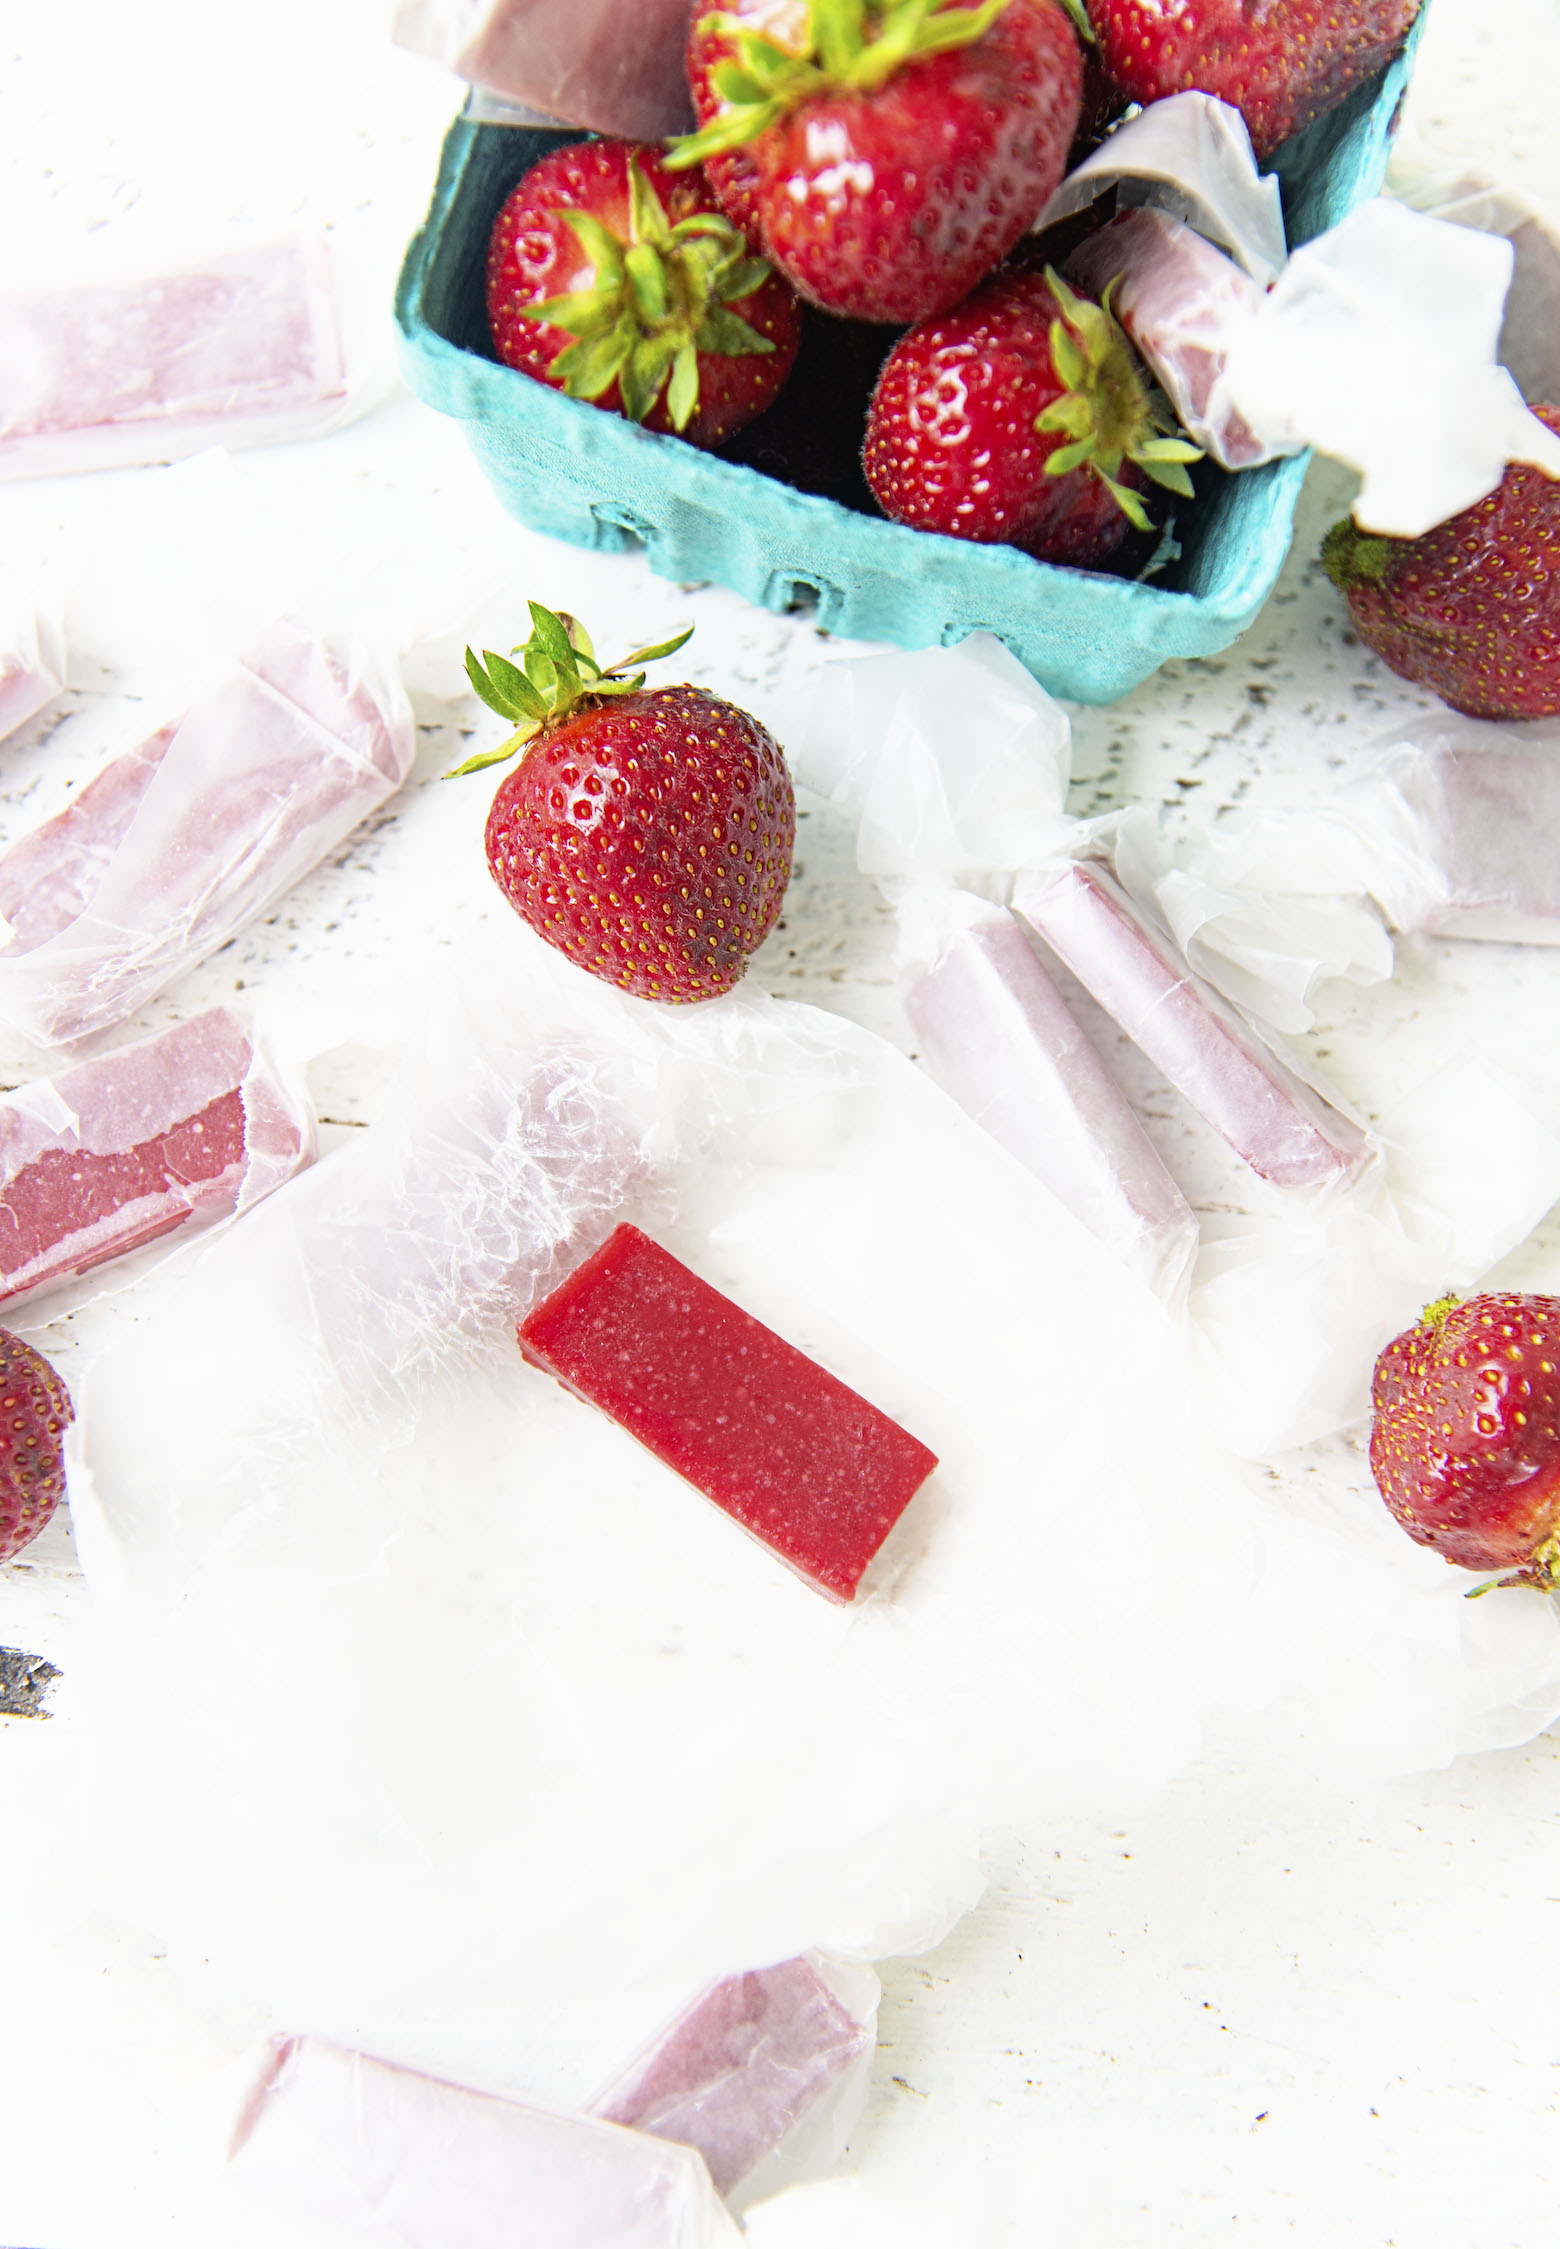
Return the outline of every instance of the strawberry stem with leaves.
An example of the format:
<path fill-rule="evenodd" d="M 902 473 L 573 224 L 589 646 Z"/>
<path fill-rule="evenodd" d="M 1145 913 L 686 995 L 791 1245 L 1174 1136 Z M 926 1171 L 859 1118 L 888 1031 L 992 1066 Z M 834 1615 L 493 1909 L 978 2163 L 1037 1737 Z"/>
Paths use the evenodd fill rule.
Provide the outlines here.
<path fill-rule="evenodd" d="M 960 5 L 957 0 L 883 0 L 871 7 L 866 0 L 810 0 L 802 46 L 790 47 L 744 25 L 741 19 L 718 12 L 699 19 L 696 32 L 732 34 L 735 56 L 715 67 L 710 81 L 723 103 L 720 113 L 698 132 L 673 141 L 665 160 L 670 169 L 684 169 L 751 142 L 808 99 L 826 92 L 872 93 L 908 62 L 971 45 L 991 28 L 1010 0 L 983 0 L 977 5 Z"/>
<path fill-rule="evenodd" d="M 715 212 L 697 212 L 673 225 L 636 159 L 628 165 L 631 201 L 631 239 L 626 245 L 596 215 L 579 209 L 559 212 L 595 268 L 593 284 L 585 289 L 516 308 L 525 319 L 565 330 L 577 340 L 559 351 L 549 369 L 571 398 L 595 401 L 617 380 L 627 418 L 643 423 L 664 389 L 674 429 L 685 430 L 699 403 L 699 355 L 771 354 L 775 345 L 729 308 L 768 281 L 772 268 L 753 256 L 741 231 Z"/>
<path fill-rule="evenodd" d="M 1138 495 L 1118 481 L 1124 460 L 1134 463 L 1156 484 L 1184 499 L 1194 497 L 1187 466 L 1203 458 L 1201 450 L 1173 432 L 1177 426 L 1163 398 L 1144 376 L 1137 359 L 1110 306 L 1114 280 L 1097 304 L 1074 293 L 1053 269 L 1046 268 L 1045 280 L 1061 311 L 1050 327 L 1051 364 L 1065 392 L 1036 417 L 1036 430 L 1061 432 L 1072 441 L 1055 449 L 1044 463 L 1047 475 L 1060 476 L 1086 465 L 1099 479 L 1128 518 L 1142 532 L 1153 527 Z"/>
<path fill-rule="evenodd" d="M 638 649 L 605 669 L 598 663 L 589 634 L 578 620 L 530 600 L 531 637 L 511 650 L 510 657 L 485 649 L 481 660 L 468 645 L 464 664 L 472 686 L 485 704 L 518 726 L 498 747 L 474 755 L 444 777 L 457 778 L 508 760 L 533 739 L 583 706 L 638 691 L 645 683 L 644 665 L 675 653 L 692 637 L 692 626 L 667 641 Z"/>

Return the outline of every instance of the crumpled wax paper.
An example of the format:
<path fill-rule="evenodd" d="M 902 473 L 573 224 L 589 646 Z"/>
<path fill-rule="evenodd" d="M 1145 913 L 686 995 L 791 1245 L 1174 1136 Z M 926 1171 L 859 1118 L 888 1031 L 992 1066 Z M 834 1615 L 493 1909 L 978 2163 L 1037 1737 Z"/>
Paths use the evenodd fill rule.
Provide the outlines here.
<path fill-rule="evenodd" d="M 1505 302 L 1514 264 L 1510 242 L 1428 217 L 1378 197 L 1295 253 L 1254 318 L 1237 321 L 1229 340 L 1225 378 L 1229 395 L 1253 429 L 1264 436 L 1305 441 L 1359 471 L 1363 482 L 1352 511 L 1362 527 L 1401 537 L 1415 537 L 1478 501 L 1497 485 L 1508 461 L 1525 461 L 1560 476 L 1560 441 L 1529 412 L 1510 373 L 1496 362 Z"/>
<path fill-rule="evenodd" d="M 1037 233 L 1086 208 L 1115 187 L 1119 208 L 1149 206 L 1185 223 L 1223 249 L 1257 282 L 1267 287 L 1284 267 L 1287 249 L 1278 176 L 1258 174 L 1246 124 L 1236 108 L 1206 93 L 1190 90 L 1153 103 L 1112 132 L 1104 145 L 1063 179 L 1034 224 Z"/>
<path fill-rule="evenodd" d="M 664 1010 L 591 982 L 509 917 L 496 917 L 447 957 L 390 1116 L 269 1199 L 164 1289 L 153 1283 L 79 1383 L 70 1468 L 74 1530 L 98 1605 L 69 1656 L 100 1770 L 87 1834 L 51 1894 L 55 1924 L 86 1912 L 154 1933 L 232 2006 L 499 2093 L 576 2106 L 704 1982 L 814 1945 L 859 1958 L 926 1946 L 975 1898 L 981 1833 L 1063 1803 L 1118 1801 L 1182 1767 L 1208 1718 L 1267 1770 L 1295 1761 L 1336 1774 L 1444 1759 L 1474 1740 L 1519 1738 L 1560 1708 L 1560 1623 L 1537 1595 L 1467 1604 L 1464 1577 L 1405 1541 L 1367 1489 L 1319 1519 L 1207 1440 L 1175 1327 L 1033 1180 L 889 1045 L 843 1020 L 755 994 Z M 827 1604 L 613 1426 L 519 1361 L 513 1322 L 535 1293 L 626 1216 L 933 1446 L 942 1465 L 903 1522 L 892 1586 L 853 1609 Z"/>
<path fill-rule="evenodd" d="M 1560 224 L 1553 212 L 1479 165 L 1444 155 L 1410 132 L 1395 141 L 1388 176 L 1388 193 L 1413 208 L 1444 221 L 1504 237 L 1513 245 L 1514 269 L 1501 329 L 1499 355 L 1530 404 L 1560 402 Z"/>

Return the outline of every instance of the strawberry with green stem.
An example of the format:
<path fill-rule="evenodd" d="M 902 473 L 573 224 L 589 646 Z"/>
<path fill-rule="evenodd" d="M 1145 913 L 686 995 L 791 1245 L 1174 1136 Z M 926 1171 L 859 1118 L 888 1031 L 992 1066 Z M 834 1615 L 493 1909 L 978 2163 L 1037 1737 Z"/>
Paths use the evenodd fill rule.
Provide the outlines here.
<path fill-rule="evenodd" d="M 1150 483 L 1184 500 L 1193 494 L 1188 468 L 1201 454 L 1184 438 L 1110 311 L 1108 287 L 1100 303 L 1083 297 L 1050 269 L 1043 275 L 1014 270 L 998 275 L 950 313 L 912 329 L 896 346 L 881 372 L 869 416 L 863 467 L 884 513 L 903 524 L 977 541 L 1011 543 L 1046 561 L 1091 568 L 1108 559 L 1131 531 L 1154 528 L 1140 493 Z"/>
<path fill-rule="evenodd" d="M 790 373 L 800 339 L 800 308 L 794 296 L 717 206 L 702 176 L 670 174 L 656 149 L 606 140 L 571 144 L 533 165 L 504 203 L 489 239 L 486 299 L 495 349 L 504 362 L 569 395 L 705 447 L 717 446 L 769 406 Z"/>
<path fill-rule="evenodd" d="M 693 628 L 603 668 L 582 625 L 531 602 L 531 638 L 510 655 L 467 650 L 467 673 L 481 699 L 516 726 L 505 742 L 464 762 L 462 774 L 522 755 L 493 798 L 484 834 L 489 868 L 502 893 L 537 933 L 582 968 L 638 996 L 675 1002 L 710 998 L 732 988 L 779 914 L 789 876 L 795 831 L 794 794 L 781 749 L 763 726 L 732 703 L 689 684 L 647 691 L 643 667 L 682 648 Z"/>
<path fill-rule="evenodd" d="M 672 165 L 710 162 L 715 191 L 800 291 L 823 309 L 869 321 L 904 325 L 952 305 L 997 265 L 1027 229 L 1062 176 L 1079 113 L 1082 67 L 1077 36 L 1061 0 L 736 0 L 724 10 L 694 18 L 688 75 L 701 130 L 673 146 Z"/>

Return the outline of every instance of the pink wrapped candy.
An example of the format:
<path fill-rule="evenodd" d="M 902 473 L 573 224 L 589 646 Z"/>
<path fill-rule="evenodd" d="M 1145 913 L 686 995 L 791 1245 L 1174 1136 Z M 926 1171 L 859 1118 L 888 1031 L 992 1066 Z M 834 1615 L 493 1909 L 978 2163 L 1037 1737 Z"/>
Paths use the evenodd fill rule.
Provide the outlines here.
<path fill-rule="evenodd" d="M 1148 926 L 1114 878 L 1102 866 L 1072 862 L 1060 869 L 1021 877 L 1015 889 L 1014 907 L 1170 1082 L 1260 1176 L 1280 1186 L 1320 1185 L 1344 1176 L 1364 1159 L 1364 1132 L 1266 1045 L 1179 957 L 1170 938 Z"/>
<path fill-rule="evenodd" d="M 411 715 L 398 679 L 291 627 L 275 625 L 192 702 L 183 717 L 109 763 L 70 805 L 0 856 L 0 911 L 11 933 L 0 955 L 0 1021 L 38 1045 L 75 1041 L 109 1028 L 240 931 L 396 791 L 411 766 L 415 743 Z"/>
<path fill-rule="evenodd" d="M 57 632 L 49 618 L 24 601 L 0 599 L 0 739 L 15 730 L 43 709 L 64 687 L 64 659 Z"/>
<path fill-rule="evenodd" d="M 407 2071 L 311 2037 L 274 2041 L 236 2129 L 229 2160 L 234 2177 L 301 2217 L 380 2249 L 620 2249 L 735 2249 L 740 2237 L 716 2196 L 703 2161 L 692 2149 L 596 2120 L 550 2113 Z"/>
<path fill-rule="evenodd" d="M 1268 444 L 1256 436 L 1226 393 L 1225 372 L 1228 337 L 1234 325 L 1252 316 L 1266 295 L 1259 283 L 1193 229 L 1157 209 L 1143 207 L 1122 212 L 1076 248 L 1066 261 L 1066 275 L 1095 298 L 1113 281 L 1112 307 L 1134 345 L 1151 366 L 1184 428 L 1220 465 L 1233 470 L 1263 463 L 1296 446 Z"/>
<path fill-rule="evenodd" d="M 751 2193 L 774 2191 L 812 2169 L 825 2170 L 843 2149 L 865 2101 L 874 2053 L 878 1982 L 870 1969 L 808 1956 L 726 1978 L 709 1988 L 591 2108 L 596 2116 L 699 2149 L 718 2191 L 728 2197 L 746 2183 Z"/>
<path fill-rule="evenodd" d="M 1123 1096 L 1073 1017 L 1011 914 L 960 895 L 943 908 L 947 924 L 934 935 L 930 959 L 909 976 L 903 997 L 925 1067 L 968 1114 L 1033 1173 L 1080 1222 L 1156 1287 L 1171 1290 L 1188 1269 L 1199 1239 L 1195 1217 Z"/>
<path fill-rule="evenodd" d="M 1365 838 L 1364 873 L 1372 894 L 1397 928 L 1446 936 L 1508 942 L 1560 944 L 1560 721 L 1545 720 L 1514 724 L 1483 722 L 1445 711 L 1416 721 L 1392 744 L 1378 770 L 1364 777 L 1338 800 L 1335 811 Z"/>
<path fill-rule="evenodd" d="M 617 0 L 399 0 L 392 32 L 397 43 L 437 59 L 461 77 L 549 118 L 632 139 L 657 140 L 688 129 L 693 121 L 684 64 L 690 17 L 688 0 L 635 0 L 630 12 Z"/>
<path fill-rule="evenodd" d="M 322 235 L 309 235 L 217 253 L 184 268 L 135 281 L 74 279 L 62 285 L 0 292 L 0 477 L 47 474 L 178 458 L 206 447 L 305 436 L 339 418 L 348 387 L 329 250 Z"/>
<path fill-rule="evenodd" d="M 314 1117 L 305 1100 L 282 1081 L 233 1014 L 219 1008 L 0 1098 L 0 1302 L 10 1306 L 160 1238 L 208 1224 L 248 1207 L 310 1163 L 315 1155 Z"/>

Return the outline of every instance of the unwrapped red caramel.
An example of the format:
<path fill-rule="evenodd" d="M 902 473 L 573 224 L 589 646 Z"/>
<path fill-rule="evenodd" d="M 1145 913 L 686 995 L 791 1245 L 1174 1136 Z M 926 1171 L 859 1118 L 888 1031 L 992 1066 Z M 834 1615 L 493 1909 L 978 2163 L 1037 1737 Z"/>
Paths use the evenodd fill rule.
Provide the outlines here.
<path fill-rule="evenodd" d="M 252 1204 L 314 1160 L 314 1117 L 306 1101 L 280 1078 L 233 1014 L 218 1008 L 0 1098 L 0 1303 L 12 1305 L 172 1233 L 212 1223 Z"/>
<path fill-rule="evenodd" d="M 937 1465 L 934 1454 L 885 1415 L 721 1294 L 633 1226 L 624 1224 L 530 1314 L 518 1330 L 525 1358 L 612 1418 L 823 1593 L 841 1602 L 853 1599 L 866 1569 L 914 1494 Z"/>

